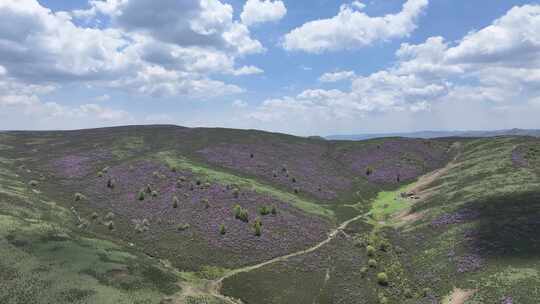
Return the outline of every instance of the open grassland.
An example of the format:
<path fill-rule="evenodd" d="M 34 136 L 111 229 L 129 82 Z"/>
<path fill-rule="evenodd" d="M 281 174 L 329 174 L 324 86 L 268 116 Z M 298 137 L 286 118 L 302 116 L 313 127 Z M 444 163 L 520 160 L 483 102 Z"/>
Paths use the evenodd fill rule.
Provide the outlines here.
<path fill-rule="evenodd" d="M 160 303 L 282 303 L 436 303 L 459 304 L 490 303 L 535 303 L 539 297 L 540 247 L 540 141 L 525 137 L 420 140 L 392 138 L 355 142 L 325 141 L 271 133 L 221 129 L 193 129 L 165 126 L 115 128 L 61 132 L 12 132 L 0 134 L 0 303 Z"/>

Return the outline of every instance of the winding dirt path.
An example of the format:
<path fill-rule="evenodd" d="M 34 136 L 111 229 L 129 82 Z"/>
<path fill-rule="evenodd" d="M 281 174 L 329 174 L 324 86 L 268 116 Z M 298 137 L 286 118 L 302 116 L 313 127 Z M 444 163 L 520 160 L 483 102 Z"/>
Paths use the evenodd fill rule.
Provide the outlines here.
<path fill-rule="evenodd" d="M 292 253 L 282 256 L 257 264 L 240 268 L 230 271 L 223 276 L 214 281 L 213 280 L 213 285 L 210 291 L 214 296 L 218 295 L 222 296 L 220 292 L 223 281 L 228 278 L 238 274 L 252 271 L 263 267 L 268 265 L 287 260 L 294 257 L 310 253 L 317 250 L 331 241 L 341 232 L 350 224 L 364 217 L 366 215 L 362 214 L 348 220 L 344 222 L 334 229 L 329 233 L 327 238 L 320 242 L 309 248 Z"/>

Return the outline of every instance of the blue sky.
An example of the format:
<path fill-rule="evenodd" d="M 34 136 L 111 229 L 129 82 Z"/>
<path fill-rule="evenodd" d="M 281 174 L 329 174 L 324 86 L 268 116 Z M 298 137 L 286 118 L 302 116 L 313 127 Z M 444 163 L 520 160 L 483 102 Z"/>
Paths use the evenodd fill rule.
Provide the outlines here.
<path fill-rule="evenodd" d="M 168 123 L 189 126 L 214 126 L 261 129 L 301 135 L 460 129 L 540 128 L 540 5 L 538 1 L 397 0 L 336 1 L 242 0 L 98 0 L 92 1 L 74 0 L 0 0 L 0 67 L 0 129 L 67 129 L 129 124 Z"/>

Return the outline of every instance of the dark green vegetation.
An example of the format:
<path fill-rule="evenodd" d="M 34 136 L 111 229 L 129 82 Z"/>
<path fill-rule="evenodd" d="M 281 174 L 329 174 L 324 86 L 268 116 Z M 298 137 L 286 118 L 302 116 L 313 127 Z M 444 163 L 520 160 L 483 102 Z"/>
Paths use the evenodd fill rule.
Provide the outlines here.
<path fill-rule="evenodd" d="M 468 292 L 468 303 L 536 303 L 540 281 L 540 141 L 530 137 L 516 137 L 419 140 L 392 138 L 355 142 L 328 141 L 262 132 L 221 129 L 192 129 L 168 126 L 143 126 L 60 132 L 0 132 L 0 303 L 158 303 L 162 300 L 183 303 L 234 303 L 236 298 L 245 303 L 444 303 L 456 288 Z M 341 230 L 333 232 L 342 222 L 355 218 Z M 439 169 L 436 174 L 420 176 Z"/>

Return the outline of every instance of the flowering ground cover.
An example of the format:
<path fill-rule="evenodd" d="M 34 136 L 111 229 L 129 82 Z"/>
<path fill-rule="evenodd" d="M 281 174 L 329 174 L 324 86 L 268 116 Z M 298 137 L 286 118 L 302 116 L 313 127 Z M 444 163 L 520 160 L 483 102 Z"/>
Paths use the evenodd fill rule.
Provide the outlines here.
<path fill-rule="evenodd" d="M 63 303 L 118 303 L 127 302 L 154 303 L 174 301 L 179 294 L 189 303 L 224 303 L 211 287 L 216 279 L 241 267 L 250 266 L 316 246 L 343 220 L 360 217 L 315 250 L 228 277 L 223 281 L 222 292 L 248 303 L 439 303 L 455 289 L 474 290 L 469 303 L 536 303 L 540 278 L 540 190 L 538 140 L 526 137 L 507 137 L 484 139 L 446 139 L 424 140 L 391 138 L 356 142 L 315 140 L 265 132 L 219 129 L 192 129 L 169 126 L 137 126 L 62 132 L 0 132 L 0 302 Z M 455 159 L 453 164 L 426 185 L 418 200 L 398 196 L 421 175 Z M 403 224 L 396 215 L 408 211 L 423 215 Z M 459 152 L 453 142 L 461 141 Z"/>

